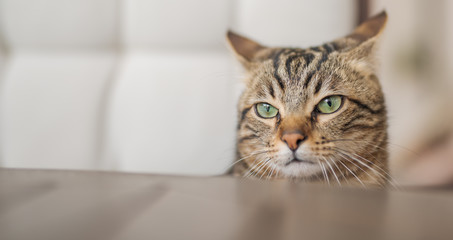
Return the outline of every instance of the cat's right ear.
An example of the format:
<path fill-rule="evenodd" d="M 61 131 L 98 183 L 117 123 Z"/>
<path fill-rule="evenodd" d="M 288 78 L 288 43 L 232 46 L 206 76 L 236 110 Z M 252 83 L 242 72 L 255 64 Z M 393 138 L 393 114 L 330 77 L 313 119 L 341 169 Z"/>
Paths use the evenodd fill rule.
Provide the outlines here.
<path fill-rule="evenodd" d="M 236 55 L 238 59 L 247 70 L 251 67 L 251 64 L 255 57 L 257 53 L 261 50 L 265 49 L 265 47 L 261 45 L 254 41 L 239 35 L 229 30 L 227 33 L 227 39 L 229 43 L 229 44 L 236 54 Z"/>

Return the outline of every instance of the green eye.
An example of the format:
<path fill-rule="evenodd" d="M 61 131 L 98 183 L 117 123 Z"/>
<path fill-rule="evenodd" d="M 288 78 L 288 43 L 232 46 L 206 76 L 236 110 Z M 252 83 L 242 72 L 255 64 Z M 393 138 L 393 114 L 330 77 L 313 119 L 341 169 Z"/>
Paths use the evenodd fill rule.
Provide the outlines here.
<path fill-rule="evenodd" d="M 317 106 L 317 110 L 321 113 L 328 114 L 332 113 L 336 111 L 341 107 L 342 103 L 342 97 L 337 95 L 338 96 L 330 96 L 323 99 L 319 102 Z"/>
<path fill-rule="evenodd" d="M 278 115 L 278 109 L 267 103 L 259 103 L 257 104 L 256 105 L 256 112 L 260 117 L 265 118 L 272 118 Z"/>

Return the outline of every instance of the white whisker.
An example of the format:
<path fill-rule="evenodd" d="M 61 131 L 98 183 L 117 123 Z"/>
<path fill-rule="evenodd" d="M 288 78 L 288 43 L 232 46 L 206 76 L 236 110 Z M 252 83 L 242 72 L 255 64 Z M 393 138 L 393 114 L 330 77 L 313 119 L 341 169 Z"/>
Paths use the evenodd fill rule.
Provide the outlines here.
<path fill-rule="evenodd" d="M 267 160 L 265 164 L 266 168 L 259 178 L 261 180 L 265 173 L 268 172 L 270 167 L 272 167 L 270 160 L 271 159 Z"/>
<path fill-rule="evenodd" d="M 336 179 L 337 183 L 341 186 L 341 184 L 338 178 L 338 177 L 335 172 L 331 165 L 325 157 L 323 157 L 326 163 L 329 167 L 331 170 L 333 174 Z"/>
<path fill-rule="evenodd" d="M 344 158 L 360 170 L 369 176 L 369 177 L 374 179 L 379 185 L 383 186 L 376 177 L 369 174 L 368 171 L 366 171 L 362 168 L 356 164 L 352 161 L 353 160 L 357 161 L 359 163 L 363 164 L 368 167 L 370 167 L 359 160 L 349 155 L 339 151 L 336 151 L 339 153 L 347 157 L 351 158 L 351 161 L 350 159 Z"/>
<path fill-rule="evenodd" d="M 348 141 L 355 142 L 362 142 L 371 146 L 378 148 L 382 150 L 386 151 L 388 150 L 384 148 L 378 145 L 377 145 L 373 142 L 368 141 L 364 140 L 348 139 L 333 139 L 335 140 L 330 140 L 327 142 L 340 142 L 344 141 L 344 142 Z M 411 153 L 415 155 L 416 156 L 420 156 L 418 155 L 420 154 L 415 151 L 406 147 L 400 145 L 387 141 L 387 143 L 393 146 L 398 147 L 401 149 Z"/>
<path fill-rule="evenodd" d="M 254 170 L 257 165 L 261 163 L 258 160 L 258 158 L 255 158 L 255 160 L 253 162 L 249 167 L 249 168 L 247 172 L 243 174 L 243 177 L 246 178 L 250 175 L 249 174 L 253 173 L 252 171 Z M 258 164 L 257 164 L 254 163 L 258 162 Z"/>
<path fill-rule="evenodd" d="M 318 162 L 321 164 L 321 168 L 326 180 L 328 184 L 329 185 L 330 185 L 330 181 L 328 175 L 328 174 L 324 165 L 322 162 Z"/>
<path fill-rule="evenodd" d="M 272 167 L 270 172 L 267 178 L 265 179 L 270 179 L 272 177 L 273 173 L 277 166 L 274 164 Z"/>
<path fill-rule="evenodd" d="M 399 189 L 397 181 L 386 171 L 380 167 L 376 164 L 369 160 L 357 154 L 353 153 L 350 153 L 366 161 L 374 166 L 384 173 L 387 176 L 384 176 L 378 171 L 374 169 L 373 170 L 378 174 L 389 182 L 395 189 Z M 377 158 L 372 155 L 367 151 L 370 156 L 372 156 L 377 162 Z M 340 150 L 341 150 L 348 152 L 342 149 L 340 149 Z M 365 150 L 366 152 L 366 149 Z"/>
<path fill-rule="evenodd" d="M 361 181 L 359 177 L 349 168 L 341 161 L 337 161 L 346 168 L 356 179 L 360 182 L 362 186 L 366 188 L 365 184 Z M 347 160 L 346 158 L 345 158 L 341 155 L 339 156 Z"/>
<path fill-rule="evenodd" d="M 228 170 L 229 169 L 235 165 L 236 164 L 244 160 L 253 156 L 255 156 L 261 154 L 270 152 L 270 150 L 266 150 L 264 151 L 254 152 L 249 155 L 238 160 L 229 165 L 224 171 Z"/>
<path fill-rule="evenodd" d="M 328 161 L 329 159 L 335 167 L 340 173 L 345 181 L 348 183 L 350 182 L 348 180 L 343 173 L 343 171 L 341 171 L 337 164 L 332 158 L 333 157 L 329 157 Z"/>
<path fill-rule="evenodd" d="M 257 176 L 260 172 L 266 165 L 267 163 L 270 159 L 267 159 L 261 162 L 263 163 L 259 165 L 261 166 L 258 168 L 253 176 L 254 178 L 257 177 Z"/>
<path fill-rule="evenodd" d="M 358 159 L 354 158 L 354 157 L 349 155 L 349 157 L 356 161 L 362 165 L 366 167 L 380 176 L 390 183 L 395 189 L 398 189 L 398 187 L 399 186 L 395 185 L 394 180 L 387 172 L 374 163 L 359 155 L 354 153 L 350 153 L 348 154 L 352 154 L 368 162 L 378 168 L 384 173 L 389 177 L 387 177 L 385 176 L 375 169 L 366 164 Z M 347 155 L 348 153 L 348 152 L 342 149 L 336 147 L 337 151 L 340 153 Z"/>
<path fill-rule="evenodd" d="M 255 165 L 249 169 L 249 174 L 248 174 L 244 177 L 252 177 L 252 176 L 257 174 L 258 170 L 256 173 L 255 170 L 256 170 L 262 166 L 264 163 L 265 165 L 265 159 L 264 161 L 262 160 L 255 159 L 255 162 L 254 163 L 257 161 L 258 161 L 258 164 L 254 164 Z"/>

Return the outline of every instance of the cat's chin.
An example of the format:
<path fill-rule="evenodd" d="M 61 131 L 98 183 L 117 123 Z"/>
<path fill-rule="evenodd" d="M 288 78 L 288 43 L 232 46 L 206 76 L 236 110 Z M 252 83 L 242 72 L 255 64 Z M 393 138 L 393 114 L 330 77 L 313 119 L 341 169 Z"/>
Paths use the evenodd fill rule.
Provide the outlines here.
<path fill-rule="evenodd" d="M 279 172 L 286 176 L 287 177 L 310 177 L 317 174 L 322 171 L 319 165 L 319 164 L 309 161 L 297 160 L 293 160 L 288 163 L 281 167 Z"/>

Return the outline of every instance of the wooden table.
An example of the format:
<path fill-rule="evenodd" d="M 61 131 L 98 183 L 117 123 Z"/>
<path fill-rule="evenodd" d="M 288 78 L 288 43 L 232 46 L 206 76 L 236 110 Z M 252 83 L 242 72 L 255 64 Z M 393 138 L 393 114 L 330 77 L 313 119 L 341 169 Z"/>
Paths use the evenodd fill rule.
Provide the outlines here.
<path fill-rule="evenodd" d="M 19 239 L 47 240 L 58 239 L 126 239 L 130 240 L 143 239 L 299 239 L 453 239 L 453 190 L 443 189 L 392 191 L 353 189 L 342 189 L 310 184 L 296 184 L 283 181 L 275 182 L 264 182 L 226 177 L 190 177 L 100 172 L 0 169 L 0 240 Z"/>

